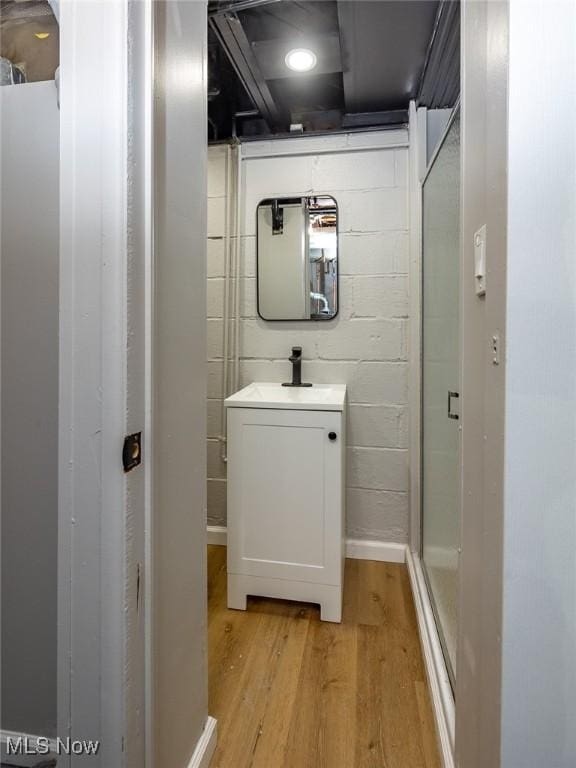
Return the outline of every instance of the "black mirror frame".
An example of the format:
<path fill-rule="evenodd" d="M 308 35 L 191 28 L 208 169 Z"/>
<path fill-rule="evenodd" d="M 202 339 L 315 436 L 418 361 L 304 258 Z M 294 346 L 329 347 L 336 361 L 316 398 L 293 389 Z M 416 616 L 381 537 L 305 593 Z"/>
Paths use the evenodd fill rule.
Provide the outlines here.
<path fill-rule="evenodd" d="M 255 245 L 256 253 L 256 307 L 258 317 L 265 322 L 272 323 L 276 322 L 283 323 L 291 322 L 295 323 L 304 322 L 330 322 L 338 317 L 340 310 L 340 270 L 339 259 L 340 255 L 339 232 L 339 209 L 338 202 L 332 194 L 328 193 L 317 193 L 313 194 L 304 194 L 297 196 L 283 197 L 267 197 L 260 200 L 256 207 L 255 220 L 256 218 L 256 241 Z M 335 205 L 337 218 L 336 225 L 337 270 L 336 281 L 336 298 L 337 304 L 335 313 L 332 316 L 324 318 L 320 317 L 311 317 L 307 319 L 296 319 L 292 318 L 282 319 L 270 319 L 263 316 L 260 311 L 259 268 L 259 255 L 258 242 L 259 238 L 258 211 L 261 205 L 274 203 L 272 201 L 279 201 L 292 203 L 315 197 L 328 197 L 332 199 Z"/>

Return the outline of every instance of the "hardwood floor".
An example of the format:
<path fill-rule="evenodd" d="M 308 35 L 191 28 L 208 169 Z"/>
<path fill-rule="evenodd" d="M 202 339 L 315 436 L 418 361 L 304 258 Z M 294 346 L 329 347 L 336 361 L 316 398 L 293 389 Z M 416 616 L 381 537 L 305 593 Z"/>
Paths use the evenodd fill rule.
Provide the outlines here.
<path fill-rule="evenodd" d="M 250 597 L 247 612 L 226 609 L 226 547 L 210 546 L 208 559 L 209 625 L 209 713 L 218 719 L 218 745 L 211 766 L 215 768 L 440 768 L 433 718 L 406 566 L 367 561 L 346 560 L 344 615 L 342 625 L 320 622 L 319 609 L 311 605 Z"/>

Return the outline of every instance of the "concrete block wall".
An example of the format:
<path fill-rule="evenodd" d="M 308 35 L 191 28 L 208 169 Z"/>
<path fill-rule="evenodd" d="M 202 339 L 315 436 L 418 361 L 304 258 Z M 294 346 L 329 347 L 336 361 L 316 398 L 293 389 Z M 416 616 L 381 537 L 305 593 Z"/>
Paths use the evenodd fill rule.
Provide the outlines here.
<path fill-rule="evenodd" d="M 241 274 L 240 387 L 255 380 L 288 381 L 291 371 L 288 359 L 292 345 L 303 346 L 303 377 L 316 383 L 344 383 L 348 384 L 347 531 L 349 537 L 398 542 L 408 541 L 409 500 L 408 433 L 408 333 L 409 311 L 408 278 L 408 131 L 395 131 L 259 142 L 243 144 Z M 255 227 L 257 203 L 263 198 L 324 192 L 333 195 L 339 206 L 340 309 L 336 319 L 326 322 L 266 322 L 258 318 L 256 304 L 256 256 Z M 224 272 L 225 181 L 225 147 L 211 147 L 209 153 L 208 306 L 208 524 L 226 525 L 226 466 L 220 459 L 218 436 L 221 431 L 222 360 Z M 269 157 L 274 152 L 290 153 L 286 156 Z"/>

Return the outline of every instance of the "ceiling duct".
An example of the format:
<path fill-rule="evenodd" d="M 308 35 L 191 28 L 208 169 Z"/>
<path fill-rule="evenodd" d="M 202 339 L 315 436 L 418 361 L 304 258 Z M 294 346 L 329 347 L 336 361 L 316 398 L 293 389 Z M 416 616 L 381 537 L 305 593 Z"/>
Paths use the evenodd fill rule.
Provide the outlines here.
<path fill-rule="evenodd" d="M 407 2 L 384 0 L 377 2 L 360 2 L 356 0 L 338 0 L 338 11 L 342 47 L 345 112 L 350 113 L 384 112 L 407 108 L 409 101 L 416 97 L 423 65 L 437 14 L 437 3 L 432 0 L 411 0 Z"/>

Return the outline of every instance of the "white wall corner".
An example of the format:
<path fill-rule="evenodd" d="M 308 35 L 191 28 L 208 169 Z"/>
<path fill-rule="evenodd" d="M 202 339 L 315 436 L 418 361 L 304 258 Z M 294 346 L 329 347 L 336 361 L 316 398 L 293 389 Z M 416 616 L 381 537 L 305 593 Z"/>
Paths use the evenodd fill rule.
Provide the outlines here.
<path fill-rule="evenodd" d="M 210 716 L 208 716 L 204 729 L 191 758 L 186 768 L 209 768 L 217 743 L 217 720 Z"/>

